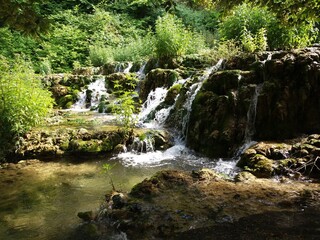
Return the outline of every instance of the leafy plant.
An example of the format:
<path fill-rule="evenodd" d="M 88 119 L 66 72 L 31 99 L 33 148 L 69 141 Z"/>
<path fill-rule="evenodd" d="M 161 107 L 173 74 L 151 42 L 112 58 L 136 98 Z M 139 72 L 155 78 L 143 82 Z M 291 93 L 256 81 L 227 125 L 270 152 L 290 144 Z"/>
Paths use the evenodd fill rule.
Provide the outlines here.
<path fill-rule="evenodd" d="M 51 93 L 43 88 L 40 80 L 34 73 L 29 63 L 20 58 L 16 58 L 15 64 L 10 65 L 7 59 L 0 57 L 0 155 L 2 152 L 2 157 L 12 148 L 16 139 L 23 134 L 41 122 L 41 121 L 47 114 L 51 108 L 54 100 L 51 97 Z"/>
<path fill-rule="evenodd" d="M 159 17 L 156 23 L 156 53 L 159 58 L 163 58 L 168 59 L 180 56 L 186 53 L 191 54 L 204 47 L 204 41 L 201 37 L 201 34 L 196 34 L 192 32 L 185 27 L 180 19 L 171 14 L 167 14 L 162 17 Z"/>
<path fill-rule="evenodd" d="M 115 61 L 114 60 L 114 50 L 110 47 L 94 46 L 90 46 L 89 57 L 91 62 L 95 67 L 102 66 L 107 63 Z"/>
<path fill-rule="evenodd" d="M 244 29 L 241 36 L 241 43 L 243 47 L 244 51 L 252 53 L 252 52 L 259 51 L 264 51 L 267 49 L 267 45 L 266 30 L 263 28 L 259 29 L 257 33 L 254 35 L 250 34 L 252 33 L 245 28 Z"/>
<path fill-rule="evenodd" d="M 136 114 L 135 115 L 136 109 L 137 102 L 133 99 L 138 97 L 138 94 L 133 90 L 136 84 L 137 83 L 132 81 L 125 84 L 127 85 L 131 85 L 132 89 L 128 89 L 119 83 L 119 81 L 115 81 L 114 83 L 115 93 L 117 97 L 117 99 L 114 103 L 113 105 L 112 112 L 116 115 L 117 119 L 117 121 L 122 127 L 125 133 L 128 134 L 133 127 L 137 124 L 138 118 Z"/>
<path fill-rule="evenodd" d="M 302 47 L 306 46 L 316 40 L 317 33 L 314 30 L 314 22 L 301 22 L 294 25 L 289 25 L 282 22 L 277 19 L 276 15 L 270 11 L 265 7 L 254 6 L 250 4 L 245 3 L 234 8 L 230 15 L 226 16 L 221 23 L 219 27 L 220 39 L 233 39 L 246 45 L 250 42 L 250 37 L 258 36 L 255 38 L 262 40 L 259 44 L 263 50 L 264 39 L 267 39 L 267 44 L 270 49 Z M 243 28 L 248 31 L 244 33 Z"/>

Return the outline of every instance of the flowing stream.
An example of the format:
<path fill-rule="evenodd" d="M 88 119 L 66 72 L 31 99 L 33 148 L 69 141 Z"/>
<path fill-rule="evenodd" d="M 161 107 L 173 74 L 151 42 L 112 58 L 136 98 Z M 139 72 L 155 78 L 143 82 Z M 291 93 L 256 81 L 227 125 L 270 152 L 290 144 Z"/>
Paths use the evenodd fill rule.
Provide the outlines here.
<path fill-rule="evenodd" d="M 112 158 L 108 157 L 101 159 L 88 159 L 84 162 L 77 163 L 66 160 L 58 162 L 26 162 L 16 165 L 9 165 L 7 169 L 0 169 L 1 174 L 0 223 L 0 239 L 11 240 L 21 239 L 26 240 L 38 240 L 69 239 L 76 227 L 81 221 L 76 215 L 81 211 L 95 210 L 104 200 L 103 194 L 111 190 L 107 176 L 101 172 L 103 163 L 117 163 L 111 171 L 113 180 L 117 188 L 126 191 L 130 190 L 133 185 L 152 175 L 159 170 L 168 168 L 172 169 L 191 170 L 206 168 L 214 169 L 219 172 L 232 176 L 237 172 L 235 159 L 218 159 L 214 160 L 199 156 L 185 146 L 185 139 L 176 138 L 173 146 L 165 151 L 155 151 L 151 140 L 147 139 L 141 140 L 137 139 L 131 149 Z M 145 124 L 149 114 L 159 106 L 166 96 L 168 89 L 158 88 L 150 93 L 139 116 L 140 121 L 145 127 L 154 128 L 162 128 L 162 124 L 165 120 L 173 106 L 160 110 L 154 114 L 155 118 L 151 123 Z M 193 100 L 200 89 L 204 80 L 208 77 L 210 73 L 219 69 L 222 64 L 222 60 L 215 66 L 206 71 L 200 81 L 192 85 L 187 95 L 187 99 L 184 105 L 188 112 L 184 119 L 183 132 L 187 131 L 188 124 Z M 248 113 L 248 124 L 244 143 L 248 145 L 254 133 L 254 124 L 258 97 L 262 88 L 259 84 L 256 89 Z M 88 89 L 94 91 L 91 106 L 97 104 L 96 100 L 103 94 L 107 94 L 103 77 L 88 86 Z M 73 106 L 74 110 L 87 109 L 85 91 L 80 94 L 79 101 Z M 133 64 L 129 64 L 125 69 L 118 68 L 123 72 L 129 72 Z M 144 74 L 141 69 L 139 77 Z"/>

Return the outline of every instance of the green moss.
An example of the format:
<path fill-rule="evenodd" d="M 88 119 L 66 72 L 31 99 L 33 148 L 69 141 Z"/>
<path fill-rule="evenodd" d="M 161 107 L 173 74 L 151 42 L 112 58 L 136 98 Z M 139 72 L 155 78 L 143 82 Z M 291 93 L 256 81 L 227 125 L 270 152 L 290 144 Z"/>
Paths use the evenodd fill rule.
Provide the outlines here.
<path fill-rule="evenodd" d="M 270 177 L 273 175 L 274 171 L 274 162 L 271 160 L 260 154 L 256 154 L 250 157 L 242 157 L 240 161 L 237 164 L 237 166 L 242 168 L 254 174 L 255 176 L 260 177 Z"/>
<path fill-rule="evenodd" d="M 203 89 L 208 91 L 212 91 L 217 94 L 222 95 L 226 95 L 229 90 L 233 89 L 237 89 L 239 85 L 239 81 L 240 71 L 238 70 L 226 70 L 228 71 L 223 71 L 217 72 L 212 75 L 205 81 L 203 85 Z"/>
<path fill-rule="evenodd" d="M 69 150 L 73 151 L 71 152 L 88 153 L 98 153 L 102 151 L 102 141 L 100 140 L 94 139 L 92 140 L 85 141 L 81 140 L 72 140 L 69 145 Z"/>
<path fill-rule="evenodd" d="M 182 86 L 182 84 L 176 84 L 172 86 L 168 91 L 166 97 L 164 101 L 165 104 L 170 105 L 174 104 L 176 96 L 179 94 Z"/>

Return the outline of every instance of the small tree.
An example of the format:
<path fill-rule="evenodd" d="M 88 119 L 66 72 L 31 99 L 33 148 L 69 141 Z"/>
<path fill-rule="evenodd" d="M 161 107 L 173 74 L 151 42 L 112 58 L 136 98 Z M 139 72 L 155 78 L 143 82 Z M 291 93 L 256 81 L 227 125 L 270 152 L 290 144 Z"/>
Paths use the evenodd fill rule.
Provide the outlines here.
<path fill-rule="evenodd" d="M 113 191 L 117 191 L 116 190 L 112 177 L 111 169 L 112 170 L 115 166 L 117 164 L 111 164 L 105 163 L 104 165 L 103 163 L 102 169 L 103 173 L 105 173 L 108 177 L 110 181 L 110 185 L 111 185 Z"/>
<path fill-rule="evenodd" d="M 133 90 L 131 89 L 134 89 L 136 85 L 136 79 L 132 78 L 128 78 L 126 84 L 127 88 L 126 88 L 117 81 L 114 82 L 114 87 L 116 90 L 115 94 L 117 95 L 117 99 L 114 103 L 113 105 L 112 112 L 116 115 L 118 123 L 120 124 L 126 134 L 128 134 L 132 128 L 136 125 L 138 121 L 138 117 L 135 113 L 136 109 L 137 102 L 133 99 L 139 95 Z"/>

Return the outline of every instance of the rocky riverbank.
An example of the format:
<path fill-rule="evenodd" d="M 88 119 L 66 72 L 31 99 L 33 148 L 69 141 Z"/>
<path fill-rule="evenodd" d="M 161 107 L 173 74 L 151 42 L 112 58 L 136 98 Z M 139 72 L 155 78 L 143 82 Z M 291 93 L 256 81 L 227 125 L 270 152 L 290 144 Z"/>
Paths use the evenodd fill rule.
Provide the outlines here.
<path fill-rule="evenodd" d="M 152 144 L 153 150 L 164 150 L 172 145 L 172 140 L 170 134 L 164 130 L 136 129 L 129 133 L 125 133 L 121 128 L 115 124 L 114 119 L 111 115 L 97 115 L 97 113 L 91 112 L 74 113 L 68 112 L 59 112 L 53 117 L 48 120 L 47 125 L 36 128 L 29 132 L 19 139 L 16 150 L 12 158 L 16 160 L 37 158 L 38 159 L 55 159 L 63 157 L 85 157 L 110 153 L 118 153 L 127 149 L 141 152 L 146 151 L 146 144 Z"/>
<path fill-rule="evenodd" d="M 317 239 L 320 235 L 320 221 L 319 217 L 320 209 L 320 192 L 318 183 L 298 182 L 284 179 L 280 182 L 273 179 L 259 179 L 247 172 L 242 172 L 232 181 L 208 169 L 198 171 L 186 172 L 172 170 L 162 171 L 138 184 L 133 188 L 129 194 L 115 193 L 107 196 L 105 206 L 95 218 L 91 218 L 83 227 L 94 226 L 95 232 L 91 239 L 104 239 L 107 229 L 106 222 L 110 223 L 119 231 L 126 233 L 128 239 L 258 239 Z"/>

